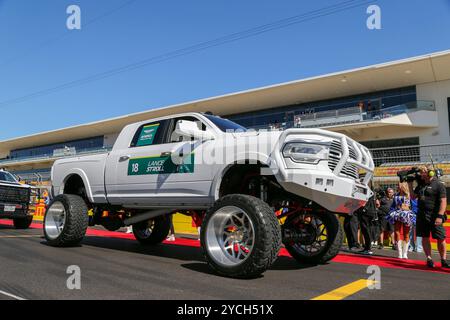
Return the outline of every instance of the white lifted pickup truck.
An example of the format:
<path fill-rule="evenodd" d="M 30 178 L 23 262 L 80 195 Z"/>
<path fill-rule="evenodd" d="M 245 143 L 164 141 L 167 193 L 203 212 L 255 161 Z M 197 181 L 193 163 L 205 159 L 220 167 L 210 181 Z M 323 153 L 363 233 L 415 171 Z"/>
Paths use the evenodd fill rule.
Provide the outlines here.
<path fill-rule="evenodd" d="M 344 238 L 336 213 L 349 214 L 364 205 L 372 194 L 368 184 L 372 176 L 374 165 L 368 149 L 342 134 L 318 129 L 290 129 L 283 131 L 250 131 L 229 120 L 203 113 L 185 113 L 127 125 L 119 135 L 111 152 L 97 155 L 74 157 L 56 161 L 52 169 L 53 200 L 47 210 L 44 222 L 45 237 L 50 245 L 60 247 L 75 245 L 81 242 L 89 225 L 102 225 L 110 231 L 131 225 L 136 239 L 143 244 L 158 244 L 167 237 L 170 227 L 170 215 L 180 213 L 202 217 L 201 244 L 208 264 L 221 275 L 243 278 L 254 277 L 264 272 L 276 260 L 282 243 L 293 257 L 303 263 L 323 263 L 333 258 L 338 252 Z"/>

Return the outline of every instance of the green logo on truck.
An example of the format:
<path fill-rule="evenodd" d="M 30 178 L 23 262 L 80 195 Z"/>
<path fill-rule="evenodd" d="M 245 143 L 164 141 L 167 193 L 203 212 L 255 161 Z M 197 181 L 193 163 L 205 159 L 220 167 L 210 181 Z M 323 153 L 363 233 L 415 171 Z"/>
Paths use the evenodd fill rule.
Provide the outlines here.
<path fill-rule="evenodd" d="M 144 126 L 141 132 L 137 142 L 136 146 L 140 147 L 141 146 L 145 146 L 152 145 L 159 127 L 160 125 L 158 122 L 157 124 L 153 124 Z"/>
<path fill-rule="evenodd" d="M 194 153 L 192 153 L 184 157 L 181 164 L 175 164 L 172 160 L 171 156 L 163 157 L 150 157 L 136 158 L 130 159 L 128 167 L 128 176 L 137 175 L 167 174 L 184 173 L 194 173 Z"/>

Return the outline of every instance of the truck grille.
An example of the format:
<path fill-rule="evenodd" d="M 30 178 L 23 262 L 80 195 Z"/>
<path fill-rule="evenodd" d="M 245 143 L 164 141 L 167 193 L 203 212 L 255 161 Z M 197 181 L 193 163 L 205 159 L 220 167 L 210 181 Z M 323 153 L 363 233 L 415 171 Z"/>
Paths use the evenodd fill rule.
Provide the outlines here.
<path fill-rule="evenodd" d="M 14 204 L 29 203 L 30 199 L 30 190 L 26 188 L 21 188 L 10 186 L 0 186 L 0 202 Z"/>
<path fill-rule="evenodd" d="M 333 172 L 341 158 L 342 154 L 342 149 L 340 141 L 334 140 L 331 144 L 330 149 L 328 165 Z M 359 177 L 359 172 L 358 167 L 352 164 L 345 164 L 341 172 L 341 174 L 352 178 L 358 181 Z M 356 160 L 357 158 L 356 153 L 353 147 L 349 145 L 349 158 Z"/>

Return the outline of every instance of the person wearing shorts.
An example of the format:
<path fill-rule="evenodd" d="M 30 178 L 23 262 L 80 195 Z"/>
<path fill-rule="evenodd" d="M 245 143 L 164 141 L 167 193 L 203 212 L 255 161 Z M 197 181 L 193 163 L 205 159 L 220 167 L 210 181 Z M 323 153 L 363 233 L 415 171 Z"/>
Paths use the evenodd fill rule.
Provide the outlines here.
<path fill-rule="evenodd" d="M 443 225 L 446 220 L 446 215 L 447 197 L 445 185 L 435 177 L 435 173 L 432 167 L 421 166 L 419 168 L 421 180 L 414 193 L 418 201 L 418 211 L 416 225 L 416 232 L 418 237 L 422 237 L 423 248 L 427 259 L 427 266 L 434 268 L 434 263 L 431 256 L 430 234 L 433 239 L 437 240 L 438 248 L 441 259 L 441 266 L 444 268 L 450 268 L 449 264 L 446 260 L 446 232 Z"/>

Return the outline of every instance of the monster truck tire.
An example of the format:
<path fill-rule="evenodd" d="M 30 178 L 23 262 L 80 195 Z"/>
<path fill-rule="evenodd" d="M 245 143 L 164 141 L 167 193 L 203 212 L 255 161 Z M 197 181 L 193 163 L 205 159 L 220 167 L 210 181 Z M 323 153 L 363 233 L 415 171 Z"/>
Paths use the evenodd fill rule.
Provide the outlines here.
<path fill-rule="evenodd" d="M 168 235 L 170 230 L 171 224 L 171 219 L 167 216 L 160 216 L 153 219 L 146 221 L 141 222 L 133 225 L 133 233 L 137 241 L 144 245 L 155 245 L 160 243 L 164 241 Z"/>
<path fill-rule="evenodd" d="M 308 255 L 298 251 L 295 247 L 289 244 L 285 243 L 286 250 L 291 254 L 291 256 L 301 263 L 312 264 L 323 264 L 331 260 L 338 254 L 343 242 L 344 237 L 344 233 L 339 221 L 338 217 L 333 213 L 320 213 L 316 215 L 323 223 L 326 229 L 327 233 L 327 240 L 324 246 L 320 251 L 315 254 Z"/>
<path fill-rule="evenodd" d="M 21 218 L 17 218 L 13 219 L 13 223 L 15 228 L 18 229 L 28 229 L 30 226 L 33 220 L 33 216 L 28 216 L 30 217 Z"/>
<path fill-rule="evenodd" d="M 78 245 L 84 238 L 89 222 L 88 209 L 84 200 L 84 199 L 79 196 L 66 194 L 55 197 L 47 209 L 44 220 L 44 235 L 49 245 L 56 247 L 68 247 Z"/>
<path fill-rule="evenodd" d="M 220 275 L 237 278 L 254 278 L 266 271 L 276 261 L 281 245 L 281 232 L 279 223 L 272 209 L 260 199 L 246 195 L 235 194 L 225 196 L 217 201 L 208 211 L 202 225 L 201 232 L 201 245 L 208 264 Z M 229 234 L 236 238 L 242 237 L 241 242 L 232 244 L 230 249 Z M 230 223 L 241 221 L 237 218 L 242 218 L 243 223 L 239 222 L 236 226 L 229 228 Z M 250 241 L 244 243 L 244 248 L 240 245 L 245 241 Z M 252 244 L 252 249 L 248 250 L 250 246 L 246 244 Z M 239 255 L 242 255 L 243 259 L 239 260 Z M 246 231 L 241 231 L 246 228 L 241 226 L 247 226 Z M 238 254 L 237 260 L 233 257 Z M 246 257 L 243 256 L 245 250 Z M 251 233 L 249 228 L 253 229 Z"/>

